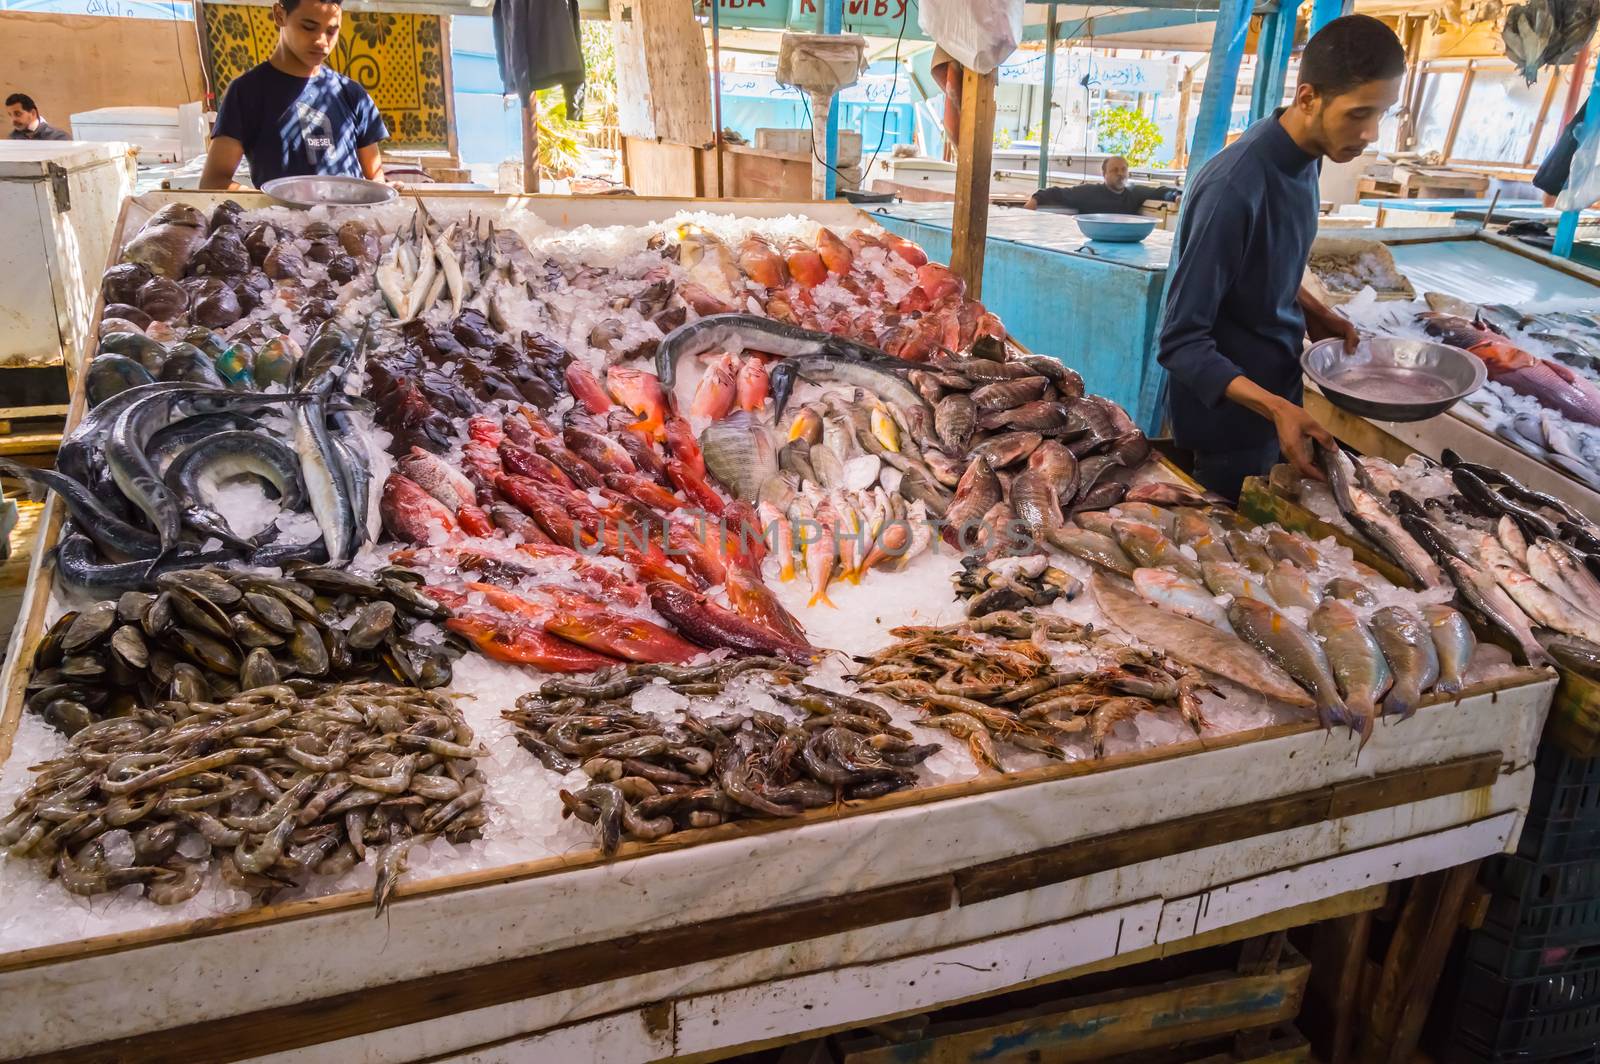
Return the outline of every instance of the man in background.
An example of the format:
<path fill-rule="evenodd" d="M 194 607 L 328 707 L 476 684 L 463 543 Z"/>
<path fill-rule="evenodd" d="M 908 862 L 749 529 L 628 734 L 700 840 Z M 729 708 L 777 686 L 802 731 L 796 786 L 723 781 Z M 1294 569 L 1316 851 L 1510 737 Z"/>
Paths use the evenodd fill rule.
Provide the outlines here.
<path fill-rule="evenodd" d="M 52 126 L 43 120 L 33 99 L 25 93 L 14 93 L 6 98 L 6 107 L 12 123 L 11 140 L 66 141 L 72 139 L 67 132 Z"/>
<path fill-rule="evenodd" d="M 1110 156 L 1102 162 L 1102 182 L 1094 184 L 1087 183 L 1069 187 L 1048 187 L 1035 192 L 1025 204 L 1027 209 L 1049 208 L 1070 210 L 1075 213 L 1105 213 L 1138 214 L 1145 201 L 1176 202 L 1180 196 L 1179 190 L 1171 187 L 1129 184 L 1129 163 L 1122 156 Z"/>

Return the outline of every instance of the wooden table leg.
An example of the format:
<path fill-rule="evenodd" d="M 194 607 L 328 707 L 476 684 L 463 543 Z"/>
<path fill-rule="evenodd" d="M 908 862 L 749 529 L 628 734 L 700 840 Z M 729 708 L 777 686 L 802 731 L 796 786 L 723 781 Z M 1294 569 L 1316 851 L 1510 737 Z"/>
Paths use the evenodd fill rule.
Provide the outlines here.
<path fill-rule="evenodd" d="M 1377 1064 L 1407 1064 L 1412 1060 L 1451 942 L 1460 922 L 1462 908 L 1470 885 L 1475 881 L 1480 861 L 1476 861 L 1415 879 L 1394 930 L 1375 992 L 1366 1008 L 1367 1021 L 1356 1059 Z"/>

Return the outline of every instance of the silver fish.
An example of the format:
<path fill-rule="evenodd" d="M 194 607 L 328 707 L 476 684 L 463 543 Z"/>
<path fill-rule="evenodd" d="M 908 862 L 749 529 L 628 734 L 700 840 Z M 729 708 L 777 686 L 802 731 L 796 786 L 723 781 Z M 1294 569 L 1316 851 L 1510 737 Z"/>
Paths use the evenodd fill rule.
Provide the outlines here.
<path fill-rule="evenodd" d="M 1393 678 L 1386 659 L 1377 641 L 1353 609 L 1338 599 L 1326 599 L 1310 617 L 1310 630 L 1321 640 L 1348 711 L 1350 726 L 1359 732 L 1363 742 L 1370 737 L 1377 713 L 1377 702 L 1390 688 Z"/>
<path fill-rule="evenodd" d="M 1233 633 L 1226 612 L 1200 583 L 1165 569 L 1138 568 L 1132 575 L 1134 586 L 1145 599 L 1174 613 L 1200 621 L 1226 632 Z"/>
<path fill-rule="evenodd" d="M 1476 636 L 1463 615 L 1448 606 L 1434 604 L 1423 607 L 1422 613 L 1431 635 L 1439 660 L 1440 674 L 1434 689 L 1442 693 L 1457 694 L 1462 689 L 1463 679 L 1477 646 Z"/>
<path fill-rule="evenodd" d="M 1321 643 L 1274 608 L 1250 599 L 1236 599 L 1228 611 L 1229 620 L 1240 637 L 1269 657 L 1311 694 L 1324 727 L 1351 722 L 1349 711 L 1340 697 L 1330 664 Z"/>
<path fill-rule="evenodd" d="M 761 486 L 771 476 L 778 472 L 777 453 L 769 429 L 754 419 L 747 411 L 736 412 L 708 426 L 699 437 L 707 468 L 736 498 L 753 503 L 758 498 Z"/>
<path fill-rule="evenodd" d="M 1440 663 L 1430 630 L 1410 611 L 1398 606 L 1388 606 L 1375 612 L 1371 620 L 1373 633 L 1394 675 L 1394 682 L 1383 704 L 1384 715 L 1396 714 L 1403 720 L 1412 715 L 1423 693 L 1433 687 L 1440 677 Z"/>
<path fill-rule="evenodd" d="M 1498 586 L 1493 576 L 1452 556 L 1446 556 L 1443 561 L 1445 571 L 1457 587 L 1466 603 L 1491 624 L 1516 641 L 1523 662 L 1530 665 L 1550 664 L 1551 659 L 1535 638 L 1528 616 Z"/>
<path fill-rule="evenodd" d="M 1571 548 L 1557 541 L 1541 540 L 1526 550 L 1526 566 L 1528 571 L 1539 583 L 1562 597 L 1579 610 L 1593 617 L 1600 617 L 1600 584 L 1581 561 L 1573 556 Z"/>
<path fill-rule="evenodd" d="M 1351 493 L 1354 505 L 1352 521 L 1392 559 L 1423 586 L 1432 587 L 1442 586 L 1444 579 L 1439 567 L 1418 542 L 1402 528 L 1396 516 L 1374 496 L 1359 488 L 1352 488 Z"/>
<path fill-rule="evenodd" d="M 1066 524 L 1056 529 L 1049 538 L 1053 545 L 1066 552 L 1100 567 L 1124 576 L 1132 576 L 1135 565 L 1113 538 L 1074 524 Z"/>
<path fill-rule="evenodd" d="M 348 479 L 343 469 L 343 456 L 337 451 L 327 430 L 325 420 L 325 398 L 317 396 L 293 411 L 294 449 L 299 458 L 301 475 L 313 513 L 321 530 L 330 562 L 336 565 L 346 562 L 353 556 L 356 544 L 357 522 L 348 488 Z"/>

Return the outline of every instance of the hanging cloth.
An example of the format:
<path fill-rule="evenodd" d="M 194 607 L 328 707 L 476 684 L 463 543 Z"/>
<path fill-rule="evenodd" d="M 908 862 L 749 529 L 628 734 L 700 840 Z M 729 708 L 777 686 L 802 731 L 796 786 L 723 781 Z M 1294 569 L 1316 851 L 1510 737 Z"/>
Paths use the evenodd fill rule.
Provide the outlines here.
<path fill-rule="evenodd" d="M 526 100 L 535 92 L 561 84 L 566 98 L 568 118 L 575 121 L 582 118 L 584 66 L 580 43 L 578 0 L 495 0 L 492 21 L 497 60 L 505 92 Z"/>

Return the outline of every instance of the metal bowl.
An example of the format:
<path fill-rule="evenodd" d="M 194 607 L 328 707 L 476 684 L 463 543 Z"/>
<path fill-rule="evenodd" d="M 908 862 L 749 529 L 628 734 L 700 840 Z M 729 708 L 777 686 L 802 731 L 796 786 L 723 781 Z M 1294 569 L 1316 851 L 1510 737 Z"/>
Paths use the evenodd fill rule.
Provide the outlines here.
<path fill-rule="evenodd" d="M 281 203 L 291 207 L 306 208 L 321 205 L 354 206 L 383 204 L 397 198 L 398 192 L 391 186 L 359 178 L 331 175 L 302 175 L 275 179 L 261 186 L 261 191 Z"/>
<path fill-rule="evenodd" d="M 1302 368 L 1334 405 L 1361 416 L 1392 422 L 1419 421 L 1438 415 L 1485 384 L 1487 371 L 1483 360 L 1459 348 L 1421 340 L 1375 337 L 1363 339 L 1355 352 L 1345 354 L 1342 339 L 1328 339 L 1312 345 L 1302 356 Z"/>
<path fill-rule="evenodd" d="M 1112 242 L 1140 242 L 1155 229 L 1156 219 L 1138 215 L 1104 213 L 1100 214 L 1079 214 L 1075 219 L 1082 232 L 1092 240 Z"/>

